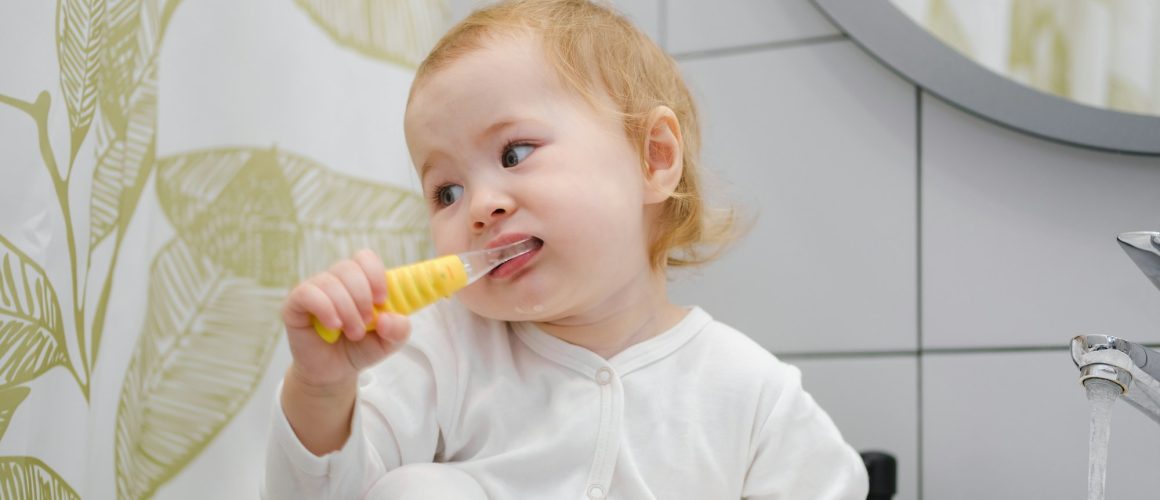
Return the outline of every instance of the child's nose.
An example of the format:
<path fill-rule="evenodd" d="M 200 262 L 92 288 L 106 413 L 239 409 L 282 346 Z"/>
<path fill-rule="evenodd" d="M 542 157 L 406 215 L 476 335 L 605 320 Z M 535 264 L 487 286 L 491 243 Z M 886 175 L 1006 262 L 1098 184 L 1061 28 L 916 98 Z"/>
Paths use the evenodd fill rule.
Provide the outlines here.
<path fill-rule="evenodd" d="M 498 192 L 487 192 L 481 193 L 477 191 L 472 208 L 472 227 L 479 232 L 489 227 L 498 221 L 511 214 L 514 210 L 514 203 L 510 197 Z"/>

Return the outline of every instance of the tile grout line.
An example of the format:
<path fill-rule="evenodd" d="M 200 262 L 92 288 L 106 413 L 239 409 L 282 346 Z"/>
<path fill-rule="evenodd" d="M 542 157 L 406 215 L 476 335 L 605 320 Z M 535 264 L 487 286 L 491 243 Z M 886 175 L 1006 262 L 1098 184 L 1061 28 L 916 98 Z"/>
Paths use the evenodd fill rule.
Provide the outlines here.
<path fill-rule="evenodd" d="M 843 34 L 833 34 L 764 43 L 702 50 L 671 54 L 674 59 L 681 62 L 710 58 L 761 52 L 785 48 L 805 46 L 848 40 L 847 36 Z"/>
<path fill-rule="evenodd" d="M 1028 345 L 1024 346 L 959 347 L 929 348 L 920 350 L 915 349 L 849 351 L 810 351 L 788 352 L 773 352 L 779 359 L 788 360 L 829 360 L 859 358 L 896 357 L 923 357 L 955 355 L 1004 354 L 1016 354 L 1058 352 L 1065 353 L 1069 351 L 1069 345 Z M 1140 344 L 1146 347 L 1160 350 L 1160 344 Z"/>
<path fill-rule="evenodd" d="M 814 350 L 811 352 L 783 353 L 772 353 L 782 360 L 847 360 L 852 357 L 926 357 L 942 355 L 1010 354 L 1045 353 L 1067 353 L 1068 346 L 1011 346 L 1009 347 L 939 347 L 927 349 L 859 350 Z M 1153 347 L 1148 344 L 1144 347 Z"/>
<path fill-rule="evenodd" d="M 922 88 L 915 85 L 915 132 L 916 154 L 915 162 L 916 176 L 916 335 L 917 358 L 916 363 L 916 389 L 917 477 L 916 492 L 918 500 L 923 499 L 923 462 L 924 440 L 923 385 L 923 271 L 922 218 L 923 206 L 922 173 L 923 138 L 922 129 Z"/>

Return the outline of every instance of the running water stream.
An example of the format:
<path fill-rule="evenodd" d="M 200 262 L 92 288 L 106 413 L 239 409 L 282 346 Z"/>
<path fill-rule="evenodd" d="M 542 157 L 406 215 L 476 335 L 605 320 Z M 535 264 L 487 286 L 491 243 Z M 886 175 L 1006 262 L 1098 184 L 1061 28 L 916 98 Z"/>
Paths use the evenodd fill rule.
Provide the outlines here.
<path fill-rule="evenodd" d="M 1088 500 L 1105 500 L 1105 486 L 1108 450 L 1108 443 L 1110 432 L 1110 412 L 1112 405 L 1121 394 L 1122 390 L 1120 386 L 1110 381 L 1098 379 L 1089 379 L 1085 383 L 1091 413 L 1089 443 L 1089 461 Z"/>

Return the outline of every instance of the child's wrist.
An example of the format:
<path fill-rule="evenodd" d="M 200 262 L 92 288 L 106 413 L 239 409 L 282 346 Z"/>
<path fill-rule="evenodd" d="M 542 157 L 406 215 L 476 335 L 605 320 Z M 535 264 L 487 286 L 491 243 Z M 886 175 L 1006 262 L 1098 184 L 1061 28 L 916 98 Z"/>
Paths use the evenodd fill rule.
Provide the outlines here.
<path fill-rule="evenodd" d="M 357 374 L 337 382 L 319 384 L 304 375 L 293 363 L 285 376 L 281 396 L 281 405 L 290 426 L 301 444 L 314 455 L 319 456 L 342 449 L 350 434 L 350 425 L 357 395 Z"/>
<path fill-rule="evenodd" d="M 358 373 L 356 372 L 337 380 L 329 381 L 319 380 L 315 377 L 312 377 L 296 363 L 292 362 L 286 374 L 284 382 L 284 391 L 289 389 L 301 395 L 316 399 L 338 399 L 349 397 L 357 392 L 357 385 Z"/>

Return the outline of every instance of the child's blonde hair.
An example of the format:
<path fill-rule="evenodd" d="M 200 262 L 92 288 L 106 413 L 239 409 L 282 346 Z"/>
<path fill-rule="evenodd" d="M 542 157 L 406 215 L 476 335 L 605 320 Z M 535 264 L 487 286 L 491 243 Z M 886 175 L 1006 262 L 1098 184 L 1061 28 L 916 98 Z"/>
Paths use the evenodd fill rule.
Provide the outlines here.
<path fill-rule="evenodd" d="M 623 17 L 610 8 L 587 0 L 510 0 L 495 4 L 473 13 L 443 36 L 417 70 L 412 92 L 428 76 L 468 53 L 480 49 L 491 36 L 531 33 L 541 39 L 545 53 L 565 84 L 578 92 L 591 104 L 599 105 L 603 93 L 611 98 L 622 118 L 625 132 L 640 156 L 642 168 L 647 168 L 647 152 L 643 148 L 649 113 L 658 106 L 665 105 L 673 110 L 680 125 L 683 145 L 683 174 L 674 192 L 664 205 L 648 252 L 653 269 L 662 270 L 667 266 L 690 266 L 704 264 L 716 257 L 736 236 L 736 217 L 733 209 L 715 211 L 708 208 L 702 195 L 699 168 L 700 128 L 694 102 L 674 60 Z"/>

